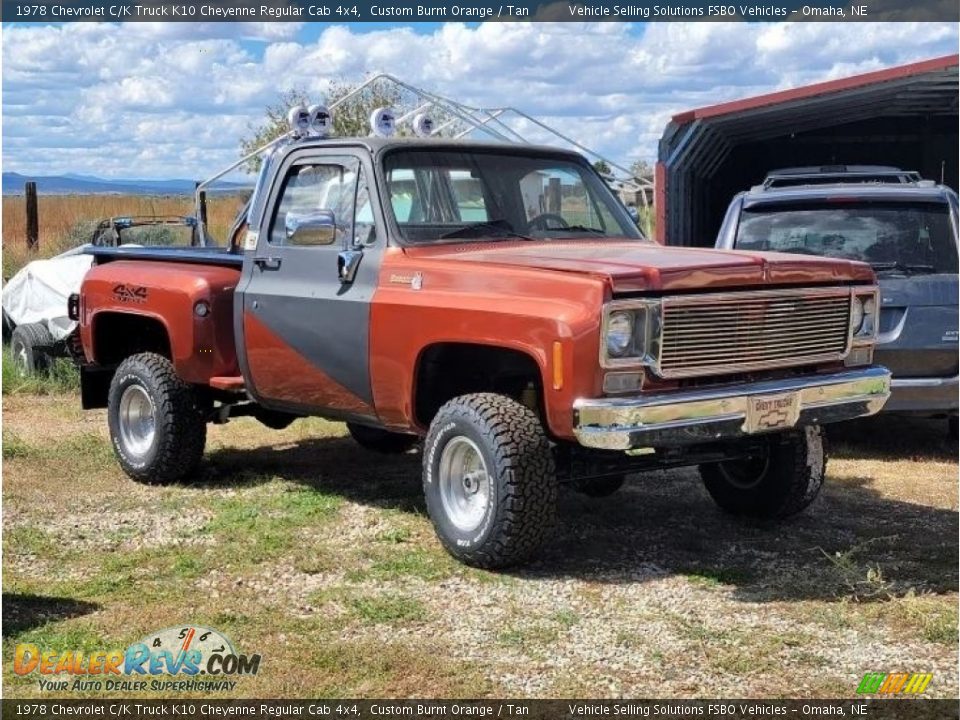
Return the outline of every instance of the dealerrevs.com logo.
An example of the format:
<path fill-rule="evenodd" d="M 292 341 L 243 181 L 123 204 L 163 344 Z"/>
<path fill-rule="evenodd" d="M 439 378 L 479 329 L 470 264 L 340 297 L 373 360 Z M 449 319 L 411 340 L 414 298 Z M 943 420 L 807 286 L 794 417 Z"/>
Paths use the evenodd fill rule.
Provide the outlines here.
<path fill-rule="evenodd" d="M 233 690 L 237 683 L 236 676 L 257 675 L 262 655 L 238 653 L 233 644 L 224 634 L 210 628 L 189 625 L 161 630 L 124 649 L 87 651 L 65 648 L 41 648 L 33 644 L 25 643 L 15 646 L 14 671 L 17 676 L 37 675 L 40 690 L 52 692 L 75 691 L 226 691 Z"/>

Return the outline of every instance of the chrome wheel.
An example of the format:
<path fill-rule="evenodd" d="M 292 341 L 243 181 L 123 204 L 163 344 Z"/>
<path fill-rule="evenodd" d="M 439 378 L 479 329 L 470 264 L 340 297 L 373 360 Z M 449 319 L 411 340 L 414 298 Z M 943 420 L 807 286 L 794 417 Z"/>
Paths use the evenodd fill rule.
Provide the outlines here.
<path fill-rule="evenodd" d="M 439 492 L 444 512 L 452 524 L 461 532 L 471 532 L 480 526 L 486 514 L 491 495 L 489 476 L 481 451 L 473 441 L 463 436 L 458 436 L 451 439 L 443 449 L 439 465 Z"/>
<path fill-rule="evenodd" d="M 145 456 L 154 444 L 156 434 L 155 411 L 151 398 L 142 386 L 134 384 L 127 387 L 122 393 L 119 405 L 118 422 L 120 438 L 126 452 L 138 458 Z"/>

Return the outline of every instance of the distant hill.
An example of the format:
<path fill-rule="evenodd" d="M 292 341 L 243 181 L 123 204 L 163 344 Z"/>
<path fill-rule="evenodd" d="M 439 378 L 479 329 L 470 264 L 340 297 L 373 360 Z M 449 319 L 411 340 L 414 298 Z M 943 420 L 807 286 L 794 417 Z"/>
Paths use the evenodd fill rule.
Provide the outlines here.
<path fill-rule="evenodd" d="M 38 194 L 112 194 L 135 195 L 190 195 L 194 192 L 195 181 L 182 179 L 158 180 L 139 180 L 135 179 L 113 180 L 73 174 L 50 176 L 30 176 L 12 172 L 3 172 L 2 177 L 2 191 L 4 195 L 24 193 L 24 183 L 30 180 L 37 182 Z M 209 189 L 213 192 L 231 192 L 251 189 L 253 184 L 219 181 Z"/>

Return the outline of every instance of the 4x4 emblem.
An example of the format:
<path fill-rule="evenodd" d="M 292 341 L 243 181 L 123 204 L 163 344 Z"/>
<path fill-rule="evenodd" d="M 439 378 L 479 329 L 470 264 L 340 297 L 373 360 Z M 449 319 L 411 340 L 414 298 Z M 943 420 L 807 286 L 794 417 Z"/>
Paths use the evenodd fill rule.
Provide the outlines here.
<path fill-rule="evenodd" d="M 140 304 L 145 302 L 147 298 L 147 288 L 143 286 L 134 286 L 121 283 L 113 287 L 113 293 L 116 299 L 122 302 L 136 303 Z"/>

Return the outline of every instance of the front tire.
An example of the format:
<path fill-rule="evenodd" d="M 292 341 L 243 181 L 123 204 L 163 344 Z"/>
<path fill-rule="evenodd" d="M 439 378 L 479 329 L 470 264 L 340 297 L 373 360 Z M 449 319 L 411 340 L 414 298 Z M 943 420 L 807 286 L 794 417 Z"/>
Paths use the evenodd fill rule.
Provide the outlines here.
<path fill-rule="evenodd" d="M 557 501 L 557 485 L 552 449 L 538 417 L 531 409 L 508 397 L 490 393 L 478 393 L 455 398 L 442 406 L 433 420 L 424 445 L 423 460 L 423 478 L 427 509 L 441 543 L 452 556 L 469 565 L 485 568 L 502 568 L 523 562 L 535 554 L 549 538 L 555 525 Z"/>
<path fill-rule="evenodd" d="M 733 514 L 763 519 L 781 519 L 797 514 L 810 505 L 819 493 L 825 474 L 827 455 L 824 431 L 818 426 L 811 426 L 799 430 L 779 433 L 766 439 L 761 451 L 751 457 L 699 466 L 700 473 L 706 489 L 717 504 L 724 510 Z"/>
<path fill-rule="evenodd" d="M 206 436 L 206 420 L 194 389 L 177 375 L 172 363 L 166 358 L 153 353 L 141 353 L 128 358 L 119 365 L 111 383 L 108 400 L 108 423 L 114 451 L 124 472 L 135 481 L 153 484 L 166 484 L 175 482 L 193 473 L 199 465 L 203 454 Z"/>

